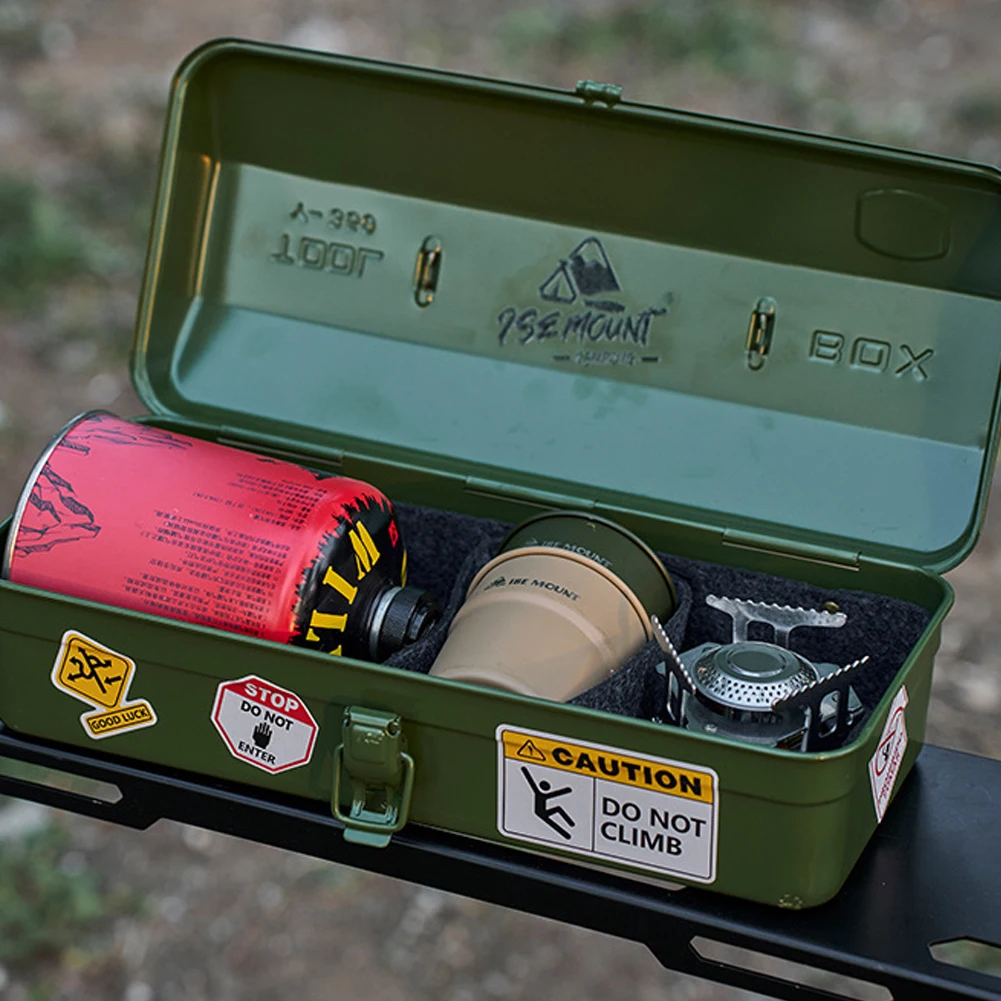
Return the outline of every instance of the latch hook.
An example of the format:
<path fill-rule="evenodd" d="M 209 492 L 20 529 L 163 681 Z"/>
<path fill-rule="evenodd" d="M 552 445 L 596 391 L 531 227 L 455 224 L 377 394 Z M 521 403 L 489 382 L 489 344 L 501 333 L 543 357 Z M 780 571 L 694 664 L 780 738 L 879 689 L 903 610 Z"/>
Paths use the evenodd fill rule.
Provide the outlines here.
<path fill-rule="evenodd" d="M 332 814 L 345 826 L 344 835 L 346 841 L 374 847 L 387 847 L 393 834 L 404 826 L 408 817 L 414 778 L 414 760 L 404 749 L 401 716 L 357 707 L 347 707 L 343 721 L 343 742 L 335 749 L 333 764 Z M 345 777 L 350 780 L 351 804 L 347 814 L 341 808 L 342 783 Z"/>

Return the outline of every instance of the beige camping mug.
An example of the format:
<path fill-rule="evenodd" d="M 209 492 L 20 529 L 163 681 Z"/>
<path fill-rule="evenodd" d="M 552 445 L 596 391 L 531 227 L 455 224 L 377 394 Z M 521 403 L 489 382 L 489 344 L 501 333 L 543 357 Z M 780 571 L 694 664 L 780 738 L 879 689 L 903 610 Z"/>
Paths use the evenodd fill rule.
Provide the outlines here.
<path fill-rule="evenodd" d="M 447 639 L 432 668 L 432 675 L 556 701 L 566 701 L 608 678 L 651 638 L 650 614 L 666 622 L 678 604 L 673 581 L 653 552 L 631 532 L 604 519 L 572 511 L 537 516 L 514 529 L 503 543 L 499 554 L 482 568 L 471 583 L 465 601 L 451 625 Z"/>

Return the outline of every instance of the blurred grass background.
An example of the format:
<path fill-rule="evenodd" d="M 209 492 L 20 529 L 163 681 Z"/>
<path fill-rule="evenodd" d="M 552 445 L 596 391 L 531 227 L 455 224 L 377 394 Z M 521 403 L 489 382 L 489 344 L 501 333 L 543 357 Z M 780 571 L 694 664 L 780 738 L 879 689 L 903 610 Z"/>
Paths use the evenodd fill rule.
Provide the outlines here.
<path fill-rule="evenodd" d="M 572 88 L 583 77 L 620 84 L 625 98 L 1001 164 L 1001 2 L 990 0 L 547 0 L 535 3 L 504 0 L 170 0 L 0 0 L 0 470 L 0 499 L 9 511 L 28 469 L 51 434 L 75 413 L 99 405 L 129 415 L 143 410 L 128 384 L 127 360 L 151 206 L 161 127 L 171 72 L 188 51 L 211 37 L 239 36 Z M 262 999 L 289 994 L 397 999 L 550 999 L 733 999 L 749 996 L 666 973 L 639 947 L 432 892 L 164 823 L 142 836 L 19 803 L 0 802 L 0 1001 Z M 939 742 L 1001 756 L 1001 688 L 992 654 L 1001 644 L 999 518 L 990 516 L 984 544 L 951 578 L 960 600 L 944 631 L 929 732 Z M 973 965 L 996 963 L 995 955 L 963 945 L 954 954 Z"/>
<path fill-rule="evenodd" d="M 134 298 L 140 272 L 169 72 L 191 46 L 213 35 L 232 34 L 571 87 L 582 77 L 620 83 L 627 98 L 1000 163 L 1001 159 L 1001 89 L 995 40 L 1001 19 L 998 0 L 813 0 L 807 3 L 777 0 L 603 0 L 503 3 L 496 0 L 378 0 L 368 3 L 178 1 L 169 5 L 111 0 L 0 0 L 0 311 L 40 318 L 39 345 L 70 338 L 96 339 L 120 359 L 128 349 L 132 313 L 123 308 L 108 316 L 108 292 L 120 291 Z"/>

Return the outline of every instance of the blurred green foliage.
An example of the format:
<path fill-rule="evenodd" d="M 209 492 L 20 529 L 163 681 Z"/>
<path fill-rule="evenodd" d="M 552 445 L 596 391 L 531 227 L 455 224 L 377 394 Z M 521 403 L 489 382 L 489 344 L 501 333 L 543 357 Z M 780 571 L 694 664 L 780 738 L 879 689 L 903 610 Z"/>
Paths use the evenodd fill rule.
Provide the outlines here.
<path fill-rule="evenodd" d="M 24 61 L 36 58 L 42 54 L 41 27 L 37 5 L 31 0 L 0 0 L 0 55 L 7 61 Z"/>
<path fill-rule="evenodd" d="M 68 838 L 60 827 L 50 826 L 35 832 L 20 840 L 0 844 L 0 963 L 16 965 L 58 954 L 91 934 L 93 922 L 106 912 L 106 904 L 94 875 L 86 869 L 66 868 L 61 862 L 67 850 Z"/>
<path fill-rule="evenodd" d="M 518 8 L 502 18 L 498 32 L 499 41 L 509 58 L 550 56 L 553 60 L 582 59 L 609 61 L 624 59 L 662 67 L 667 63 L 688 60 L 698 60 L 723 73 L 735 75 L 763 73 L 769 65 L 772 50 L 768 11 L 757 5 L 737 0 L 630 0 L 596 9 L 591 5 L 566 6 L 550 1 Z"/>
<path fill-rule="evenodd" d="M 961 95 L 956 101 L 953 108 L 953 114 L 956 121 L 960 126 L 975 132 L 1001 132 L 1001 95 L 995 92 L 975 91 Z"/>
<path fill-rule="evenodd" d="M 0 306 L 26 306 L 32 304 L 46 285 L 52 281 L 63 280 L 85 269 L 87 265 L 84 243 L 78 230 L 58 203 L 30 180 L 15 176 L 0 176 L 0 219 L 4 220 L 0 232 Z"/>

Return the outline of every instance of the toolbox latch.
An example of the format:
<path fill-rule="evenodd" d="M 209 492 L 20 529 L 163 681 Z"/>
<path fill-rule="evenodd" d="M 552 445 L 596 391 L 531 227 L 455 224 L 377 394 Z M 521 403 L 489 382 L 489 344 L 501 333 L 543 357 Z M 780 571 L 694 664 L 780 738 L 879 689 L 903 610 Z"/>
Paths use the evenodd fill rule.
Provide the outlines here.
<path fill-rule="evenodd" d="M 332 813 L 345 827 L 344 836 L 346 841 L 383 848 L 389 844 L 392 834 L 401 829 L 407 821 L 413 786 L 414 760 L 403 750 L 404 740 L 400 715 L 348 706 L 343 719 L 342 742 L 334 752 L 333 770 Z M 342 788 L 345 782 L 350 782 L 351 805 L 347 813 L 342 810 Z"/>

